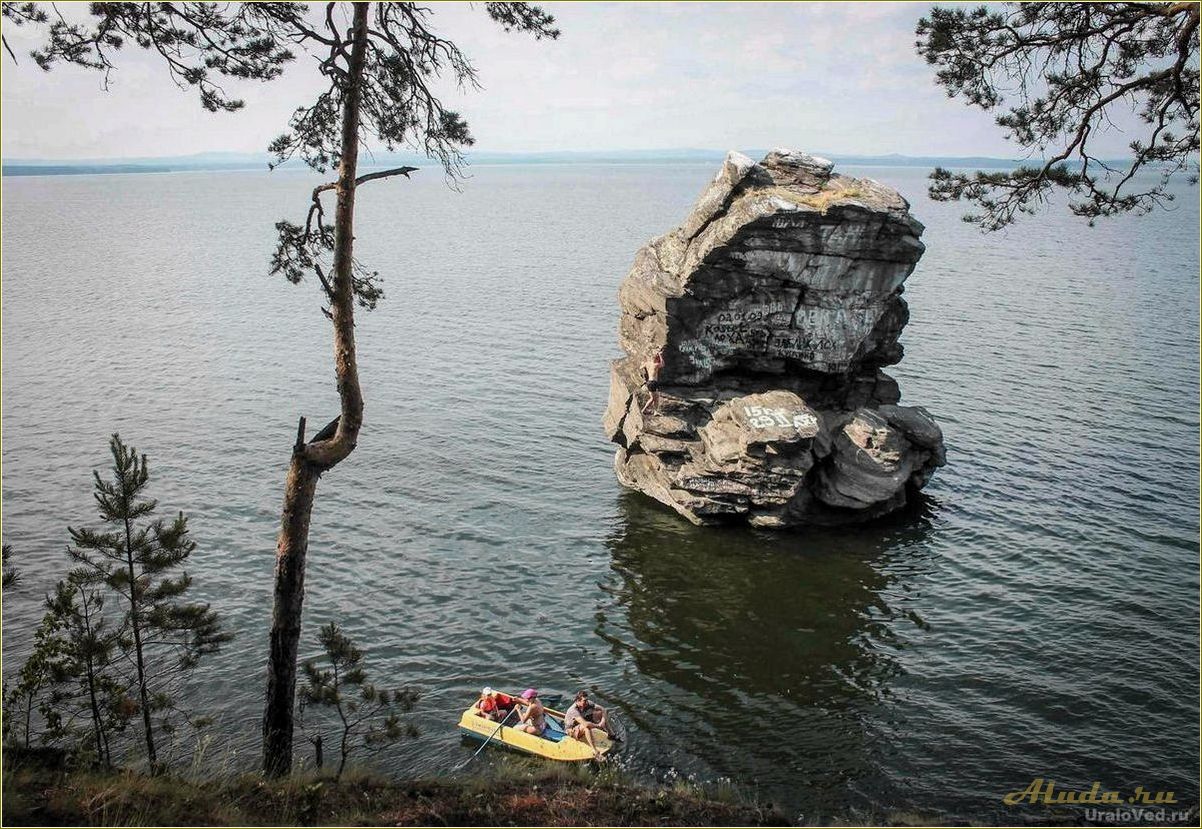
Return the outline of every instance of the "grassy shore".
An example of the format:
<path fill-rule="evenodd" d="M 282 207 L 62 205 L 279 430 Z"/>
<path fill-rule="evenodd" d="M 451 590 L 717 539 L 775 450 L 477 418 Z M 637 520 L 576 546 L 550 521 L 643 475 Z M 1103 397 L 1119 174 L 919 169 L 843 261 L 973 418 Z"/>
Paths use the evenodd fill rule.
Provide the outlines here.
<path fill-rule="evenodd" d="M 361 772 L 349 773 L 339 782 L 310 775 L 272 782 L 250 775 L 220 780 L 198 780 L 173 776 L 152 777 L 138 773 L 65 770 L 26 758 L 12 762 L 6 755 L 3 782 L 3 822 L 5 826 L 88 825 L 232 825 L 526 825 L 786 825 L 788 820 L 771 808 L 749 802 L 732 789 L 707 789 L 691 785 L 648 787 L 631 783 L 619 774 L 574 767 L 518 764 L 493 777 L 406 781 L 390 780 Z"/>

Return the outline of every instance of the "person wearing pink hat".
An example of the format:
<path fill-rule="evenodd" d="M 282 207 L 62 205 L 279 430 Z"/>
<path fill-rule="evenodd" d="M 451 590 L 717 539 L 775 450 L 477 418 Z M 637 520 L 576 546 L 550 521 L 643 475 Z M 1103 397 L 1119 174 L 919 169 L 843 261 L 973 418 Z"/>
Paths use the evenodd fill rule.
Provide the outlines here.
<path fill-rule="evenodd" d="M 547 728 L 545 710 L 538 697 L 538 690 L 529 687 L 520 695 L 520 699 L 516 701 L 521 708 L 518 728 L 530 734 L 537 736 L 543 736 Z"/>

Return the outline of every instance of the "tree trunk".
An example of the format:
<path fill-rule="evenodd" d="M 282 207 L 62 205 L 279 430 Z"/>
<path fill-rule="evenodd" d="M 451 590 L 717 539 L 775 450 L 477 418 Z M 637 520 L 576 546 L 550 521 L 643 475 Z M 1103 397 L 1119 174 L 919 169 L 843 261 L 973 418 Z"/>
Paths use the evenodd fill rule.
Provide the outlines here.
<path fill-rule="evenodd" d="M 95 641 L 92 630 L 89 607 L 89 598 L 85 589 L 81 586 L 76 586 L 81 598 L 87 645 L 88 649 L 85 659 L 86 678 L 89 698 L 89 702 L 97 754 L 97 764 L 107 769 L 109 765 L 102 732 L 102 719 L 98 703 L 96 691 L 96 678 L 93 658 L 92 647 Z"/>
<path fill-rule="evenodd" d="M 24 714 L 24 747 L 30 748 L 31 730 L 31 719 L 35 693 L 31 690 L 26 697 L 26 704 Z"/>
<path fill-rule="evenodd" d="M 268 671 L 267 704 L 264 717 L 264 772 L 274 776 L 286 775 L 291 771 L 294 701 L 297 650 L 301 627 L 305 561 L 312 504 L 320 472 L 304 458 L 303 434 L 295 447 L 286 481 L 282 527 L 278 542 L 275 572 L 275 589 Z"/>
<path fill-rule="evenodd" d="M 368 3 L 355 3 L 342 113 L 340 166 L 336 190 L 335 241 L 333 260 L 333 295 L 330 308 L 334 332 L 334 359 L 341 410 L 333 436 L 305 444 L 302 418 L 286 481 L 281 528 L 276 551 L 274 604 L 270 640 L 267 695 L 263 726 L 264 753 L 263 769 L 270 776 L 288 775 L 292 765 L 297 648 L 301 630 L 305 564 L 312 507 L 318 478 L 350 454 L 355 448 L 362 421 L 363 401 L 358 378 L 354 333 L 353 222 L 359 136 L 361 87 L 366 54 Z"/>
<path fill-rule="evenodd" d="M 129 582 L 130 622 L 134 639 L 140 703 L 144 727 L 148 762 L 151 773 L 157 773 L 157 760 L 152 728 L 148 690 L 145 675 L 144 656 L 139 619 L 139 605 L 137 597 L 137 585 L 132 546 L 131 528 L 129 518 L 125 519 L 126 559 Z M 126 503 L 125 508 L 127 512 L 130 504 Z"/>
<path fill-rule="evenodd" d="M 350 749 L 349 742 L 351 727 L 343 706 L 339 667 L 336 659 L 332 659 L 333 665 L 333 691 L 336 702 L 336 709 L 342 724 L 342 731 L 340 743 L 340 762 L 335 777 L 336 782 L 340 780 L 345 768 Z"/>
<path fill-rule="evenodd" d="M 345 768 L 349 754 L 350 749 L 349 742 L 349 729 L 345 727 L 344 728 L 340 744 L 340 762 L 335 777 L 335 781 L 340 780 Z"/>

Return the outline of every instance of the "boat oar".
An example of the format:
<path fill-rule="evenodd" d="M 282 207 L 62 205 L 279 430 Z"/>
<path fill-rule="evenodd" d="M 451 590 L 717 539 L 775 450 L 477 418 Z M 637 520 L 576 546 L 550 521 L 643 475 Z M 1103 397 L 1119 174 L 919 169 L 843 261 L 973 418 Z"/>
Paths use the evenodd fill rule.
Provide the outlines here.
<path fill-rule="evenodd" d="M 504 726 L 510 717 L 518 710 L 514 706 L 503 719 L 492 733 L 477 750 L 474 754 L 461 764 L 455 767 L 456 770 L 463 768 L 480 754 L 488 744 Z"/>

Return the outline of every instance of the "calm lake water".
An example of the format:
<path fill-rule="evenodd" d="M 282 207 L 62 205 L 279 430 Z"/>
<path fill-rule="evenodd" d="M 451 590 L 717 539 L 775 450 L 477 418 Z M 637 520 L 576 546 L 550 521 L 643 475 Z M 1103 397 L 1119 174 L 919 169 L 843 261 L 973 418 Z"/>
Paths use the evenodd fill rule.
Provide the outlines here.
<path fill-rule="evenodd" d="M 927 406 L 944 426 L 949 458 L 919 510 L 867 528 L 787 534 L 695 528 L 616 484 L 600 423 L 616 348 L 617 287 L 642 242 L 678 223 L 713 172 L 713 164 L 478 167 L 457 194 L 432 170 L 363 188 L 357 252 L 385 275 L 387 299 L 358 326 L 367 419 L 357 453 L 321 481 L 312 532 L 303 653 L 315 654 L 317 626 L 337 620 L 365 649 L 378 679 L 425 690 L 415 720 L 423 735 L 377 760 L 396 774 L 445 774 L 470 755 L 451 714 L 482 684 L 565 695 L 584 684 L 620 713 L 630 734 L 623 762 L 638 775 L 727 777 L 809 819 L 859 809 L 908 808 L 981 820 L 1019 820 L 1045 813 L 1002 806 L 1001 796 L 1043 776 L 1066 788 L 1173 789 L 1187 806 L 1198 800 L 1199 269 L 1197 192 L 1184 189 L 1175 211 L 1087 226 L 1058 210 L 989 237 L 958 221 L 962 208 L 928 202 L 921 168 L 845 169 L 897 186 L 926 225 L 927 254 L 906 288 L 912 314 L 898 377 L 905 403 Z M 221 737 L 210 752 L 228 766 L 252 768 L 257 760 L 273 555 L 283 479 L 298 414 L 322 425 L 337 411 L 328 332 L 315 285 L 295 287 L 265 275 L 276 219 L 301 217 L 313 182 L 306 174 L 257 172 L 3 179 L 3 530 L 26 576 L 4 599 L 5 676 L 28 652 L 40 596 L 66 569 L 67 524 L 94 524 L 90 471 L 107 465 L 107 436 L 115 430 L 151 456 L 153 489 L 165 510 L 187 510 L 200 548 L 194 557 L 195 590 L 223 612 L 237 639 L 202 669 L 198 706 L 219 716 Z"/>

